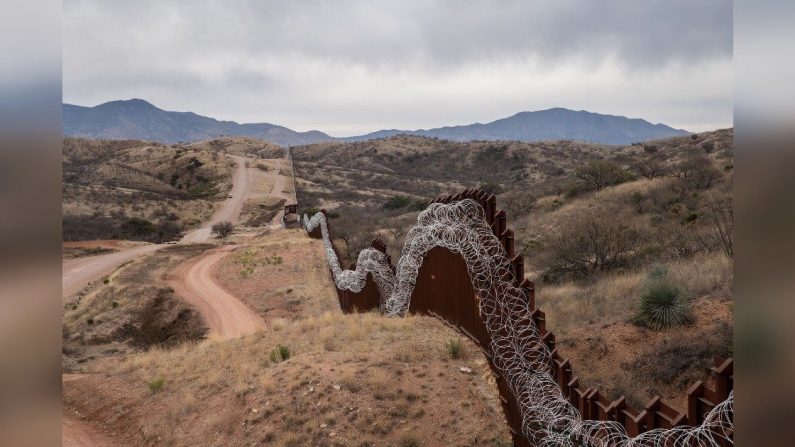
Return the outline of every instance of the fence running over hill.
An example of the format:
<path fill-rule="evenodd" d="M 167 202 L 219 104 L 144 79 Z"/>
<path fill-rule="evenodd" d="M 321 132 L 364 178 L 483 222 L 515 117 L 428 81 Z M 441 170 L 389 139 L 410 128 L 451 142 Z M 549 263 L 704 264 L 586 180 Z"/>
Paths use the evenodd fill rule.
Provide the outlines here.
<path fill-rule="evenodd" d="M 304 215 L 304 224 L 311 237 L 323 240 L 342 310 L 346 312 L 362 312 L 377 308 L 388 315 L 422 314 L 436 317 L 472 340 L 483 352 L 496 376 L 498 389 L 515 446 L 724 446 L 733 445 L 733 359 L 717 359 L 713 368 L 714 390 L 700 381 L 688 389 L 688 413 L 680 413 L 656 396 L 642 409 L 632 408 L 623 396 L 611 402 L 597 390 L 580 385 L 570 363 L 557 352 L 554 335 L 545 328 L 545 313 L 536 307 L 533 283 L 524 277 L 522 256 L 514 251 L 514 233 L 507 228 L 506 213 L 497 209 L 495 196 L 479 190 L 466 190 L 460 194 L 436 199 L 418 216 L 418 223 L 409 233 L 397 266 L 393 265 L 382 240 L 376 239 L 347 270 L 343 270 L 333 245 L 325 209 L 309 219 Z"/>

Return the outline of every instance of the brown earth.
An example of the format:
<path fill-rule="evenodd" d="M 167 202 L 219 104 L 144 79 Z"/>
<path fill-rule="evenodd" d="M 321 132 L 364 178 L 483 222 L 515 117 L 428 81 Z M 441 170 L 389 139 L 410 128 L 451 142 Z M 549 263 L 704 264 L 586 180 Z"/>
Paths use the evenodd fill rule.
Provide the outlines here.
<path fill-rule="evenodd" d="M 390 319 L 374 314 L 330 314 L 278 325 L 243 339 L 206 341 L 166 351 L 157 350 L 140 354 L 118 363 L 102 365 L 107 373 L 65 384 L 64 406 L 115 432 L 118 440 L 128 445 L 267 445 L 300 446 L 366 445 L 379 446 L 421 445 L 436 446 L 507 445 L 509 437 L 492 375 L 482 355 L 469 341 L 464 341 L 465 358 L 452 360 L 444 344 L 455 335 L 437 320 L 424 317 Z M 272 350 L 280 344 L 289 347 L 290 357 L 284 362 L 273 357 Z M 461 366 L 471 367 L 473 374 L 459 372 Z"/>
<path fill-rule="evenodd" d="M 211 336 L 215 335 L 224 338 L 232 338 L 253 333 L 264 328 L 264 321 L 234 296 L 217 284 L 212 276 L 213 267 L 233 250 L 235 246 L 226 246 L 210 250 L 197 257 L 189 259 L 168 275 L 167 282 L 181 299 L 197 308 L 209 328 Z"/>
<path fill-rule="evenodd" d="M 335 300 L 329 300 L 328 296 L 334 296 L 335 289 L 328 279 L 329 273 L 321 241 L 308 238 L 303 230 L 291 229 L 270 233 L 252 240 L 245 246 L 239 248 L 218 263 L 214 276 L 219 284 L 227 290 L 234 290 L 236 295 L 249 307 L 267 321 L 277 318 L 293 319 L 319 315 L 328 311 L 338 311 L 339 307 Z"/>

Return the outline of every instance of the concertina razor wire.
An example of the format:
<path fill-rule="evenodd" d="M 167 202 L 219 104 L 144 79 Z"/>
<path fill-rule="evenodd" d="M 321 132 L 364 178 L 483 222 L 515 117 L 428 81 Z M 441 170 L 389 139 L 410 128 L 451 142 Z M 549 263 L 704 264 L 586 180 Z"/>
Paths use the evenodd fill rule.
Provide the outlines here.
<path fill-rule="evenodd" d="M 435 203 L 419 214 L 416 225 L 409 231 L 395 271 L 390 266 L 384 253 L 371 248 L 360 251 L 355 270 L 343 270 L 332 245 L 325 215 L 320 211 L 310 218 L 304 214 L 305 229 L 310 232 L 319 225 L 328 263 L 337 288 L 357 293 L 363 289 L 369 272 L 380 292 L 380 309 L 386 316 L 399 317 L 407 314 L 419 269 L 427 252 L 436 247 L 443 247 L 459 255 L 465 260 L 473 287 L 480 297 L 480 313 L 491 340 L 489 348 L 495 366 L 501 374 L 518 403 L 522 419 L 522 432 L 534 444 L 543 447 L 561 446 L 648 447 L 709 447 L 732 444 L 733 420 L 733 390 L 728 398 L 710 411 L 701 425 L 650 430 L 634 437 L 628 435 L 623 425 L 615 421 L 586 420 L 565 397 L 552 375 L 551 355 L 530 315 L 529 304 L 521 288 L 516 287 L 505 251 L 485 219 L 483 208 L 475 200 L 466 199 L 447 204 Z"/>

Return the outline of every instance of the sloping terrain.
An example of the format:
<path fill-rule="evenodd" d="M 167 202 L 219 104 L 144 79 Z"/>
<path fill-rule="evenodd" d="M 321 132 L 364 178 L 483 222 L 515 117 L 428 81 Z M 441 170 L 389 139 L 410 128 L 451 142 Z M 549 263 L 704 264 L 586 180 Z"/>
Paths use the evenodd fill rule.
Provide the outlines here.
<path fill-rule="evenodd" d="M 362 141 L 393 136 L 398 134 L 423 136 L 458 141 L 468 141 L 481 140 L 494 141 L 507 140 L 529 142 L 551 140 L 572 140 L 605 144 L 629 144 L 636 142 L 676 136 L 688 135 L 687 131 L 672 128 L 663 124 L 653 124 L 641 119 L 631 119 L 627 117 L 594 113 L 582 110 L 576 111 L 563 108 L 554 108 L 545 110 L 518 113 L 510 117 L 483 124 L 479 123 L 420 130 L 382 130 L 370 134 L 344 139 L 348 141 Z"/>
<path fill-rule="evenodd" d="M 284 230 L 264 235 L 237 249 L 249 259 L 244 267 L 228 255 L 230 262 L 209 274 L 232 294 L 243 296 L 266 320 L 266 327 L 252 335 L 232 340 L 213 337 L 207 340 L 174 345 L 155 343 L 147 350 L 112 354 L 108 351 L 82 363 L 82 378 L 64 382 L 64 407 L 68 415 L 122 445 L 390 445 L 507 445 L 509 437 L 492 375 L 480 351 L 463 339 L 463 353 L 452 358 L 447 343 L 460 337 L 434 318 L 389 319 L 375 314 L 341 315 L 319 241 L 308 238 L 301 230 Z M 249 268 L 253 271 L 243 280 L 229 280 L 228 268 Z M 167 278 L 154 271 L 144 283 L 159 289 Z M 274 250 L 288 250 L 296 256 L 286 255 L 276 264 Z M 163 260 L 144 258 L 139 265 L 163 265 Z M 287 305 L 281 295 L 292 296 L 298 305 Z M 103 289 L 120 284 L 122 280 L 114 278 Z M 169 253 L 167 266 L 180 261 Z M 462 366 L 470 367 L 471 373 L 460 372 Z M 122 268 L 132 274 L 134 266 Z"/>
<path fill-rule="evenodd" d="M 64 142 L 63 164 L 64 178 L 63 194 L 64 240 L 117 239 L 130 239 L 160 242 L 176 238 L 183 231 L 194 227 L 211 216 L 218 202 L 231 187 L 231 178 L 235 162 L 219 152 L 132 141 L 106 141 L 66 138 Z"/>
<path fill-rule="evenodd" d="M 268 123 L 255 123 L 241 124 L 231 121 L 222 121 L 188 112 L 165 111 L 142 99 L 132 99 L 107 102 L 93 107 L 86 107 L 68 104 L 63 104 L 63 128 L 64 136 L 109 139 L 135 139 L 167 143 L 190 142 L 221 137 L 226 135 L 247 136 L 285 146 L 311 143 L 331 139 L 328 135 L 317 131 L 297 132 L 284 127 Z"/>
<path fill-rule="evenodd" d="M 406 136 L 356 143 L 326 143 L 291 149 L 296 169 L 299 203 L 311 212 L 318 208 L 329 209 L 330 225 L 344 262 L 352 262 L 375 236 L 384 239 L 392 259 L 397 262 L 406 233 L 429 199 L 477 185 L 498 194 L 497 207 L 507 212 L 508 226 L 514 230 L 517 249 L 524 254 L 525 275 L 536 283 L 537 302 L 547 314 L 548 327 L 557 335 L 560 354 L 569 359 L 583 384 L 597 386 L 612 398 L 624 393 L 634 405 L 658 394 L 681 406 L 687 384 L 706 377 L 714 355 L 731 355 L 733 334 L 731 192 L 733 177 L 733 133 L 731 129 L 624 146 L 602 146 L 564 141 L 540 143 L 490 142 L 465 143 Z M 671 327 L 653 327 L 641 311 L 642 300 L 668 299 L 670 291 L 683 318 Z"/>

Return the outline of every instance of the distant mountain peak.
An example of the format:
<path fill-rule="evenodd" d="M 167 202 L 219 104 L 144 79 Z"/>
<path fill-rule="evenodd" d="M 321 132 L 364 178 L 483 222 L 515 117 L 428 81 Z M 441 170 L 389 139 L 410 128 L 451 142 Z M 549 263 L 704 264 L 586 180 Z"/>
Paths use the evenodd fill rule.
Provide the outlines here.
<path fill-rule="evenodd" d="M 135 139 L 170 143 L 200 141 L 225 136 L 243 136 L 255 138 L 285 146 L 309 144 L 333 139 L 327 135 L 319 131 L 299 132 L 280 126 L 268 123 L 254 123 L 242 124 L 232 121 L 223 121 L 189 112 L 175 112 L 162 110 L 144 99 L 134 99 L 110 101 L 93 107 L 86 107 L 68 104 L 63 105 L 63 127 L 65 136 L 111 139 Z"/>
<path fill-rule="evenodd" d="M 64 135 L 108 139 L 139 139 L 168 143 L 198 141 L 225 136 L 246 136 L 286 146 L 300 145 L 326 141 L 362 141 L 402 134 L 424 136 L 457 141 L 488 140 L 512 140 L 528 142 L 550 140 L 576 140 L 593 143 L 617 145 L 690 134 L 689 132 L 662 124 L 654 124 L 642 119 L 557 107 L 535 111 L 522 111 L 511 116 L 483 124 L 456 125 L 427 129 L 407 130 L 389 129 L 353 137 L 336 139 L 318 131 L 298 132 L 271 123 L 251 123 L 241 124 L 231 121 L 222 121 L 188 112 L 171 112 L 160 109 L 144 99 L 134 98 L 109 102 L 93 107 L 86 107 L 64 104 L 63 113 Z"/>

